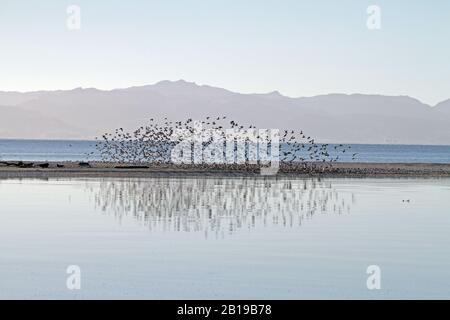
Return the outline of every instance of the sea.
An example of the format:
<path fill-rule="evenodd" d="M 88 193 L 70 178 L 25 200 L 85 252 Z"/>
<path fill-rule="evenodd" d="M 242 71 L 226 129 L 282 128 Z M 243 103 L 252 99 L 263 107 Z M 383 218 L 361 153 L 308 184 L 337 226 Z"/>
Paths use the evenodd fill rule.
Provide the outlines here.
<path fill-rule="evenodd" d="M 0 140 L 0 160 L 7 161 L 101 161 L 102 159 L 95 146 L 95 141 L 42 140 Z M 339 146 L 331 144 L 328 148 L 331 156 L 339 155 L 339 161 L 344 162 L 393 163 L 450 163 L 450 146 L 428 145 L 419 145 L 353 144 L 344 145 L 350 147 L 346 153 L 339 152 L 333 155 L 334 146 Z"/>
<path fill-rule="evenodd" d="M 308 179 L 212 178 L 192 178 L 158 177 L 160 178 L 24 179 L 0 180 L 0 298 L 5 299 L 363 299 L 450 299 L 450 179 L 338 178 Z"/>

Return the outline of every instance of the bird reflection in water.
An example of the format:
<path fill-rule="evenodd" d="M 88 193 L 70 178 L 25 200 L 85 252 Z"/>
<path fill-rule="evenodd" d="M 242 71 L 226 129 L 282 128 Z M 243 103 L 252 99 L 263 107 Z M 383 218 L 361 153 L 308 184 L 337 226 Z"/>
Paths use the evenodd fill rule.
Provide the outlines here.
<path fill-rule="evenodd" d="M 281 179 L 235 178 L 159 178 L 133 179 L 104 179 L 97 185 L 89 184 L 87 187 L 92 194 L 97 209 L 108 214 L 113 214 L 121 221 L 124 217 L 132 216 L 153 231 L 182 232 L 204 232 L 206 236 L 213 234 L 219 237 L 236 232 L 237 230 L 270 227 L 296 227 L 317 214 L 348 214 L 355 198 L 351 192 L 339 192 L 333 187 L 331 182 L 318 179 Z"/>

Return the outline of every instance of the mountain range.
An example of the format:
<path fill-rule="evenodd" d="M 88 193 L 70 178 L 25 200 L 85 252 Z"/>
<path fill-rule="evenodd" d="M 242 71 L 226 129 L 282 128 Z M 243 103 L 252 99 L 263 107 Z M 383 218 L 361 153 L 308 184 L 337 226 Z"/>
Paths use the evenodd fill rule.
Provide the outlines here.
<path fill-rule="evenodd" d="M 105 91 L 92 88 L 67 90 L 26 92 L 0 92 L 0 139 L 90 139 L 120 127 L 131 130 L 147 123 L 150 118 L 161 119 L 165 116 L 171 120 L 202 119 L 207 116 L 224 116 L 246 125 L 252 124 L 262 128 L 301 129 L 319 142 L 394 144 L 439 144 L 450 145 L 450 99 L 433 106 L 428 105 L 408 96 L 394 96 L 355 94 L 331 94 L 308 97 L 293 98 L 285 96 L 276 91 L 265 94 L 242 94 L 220 88 L 181 81 L 163 81 L 150 85 Z"/>

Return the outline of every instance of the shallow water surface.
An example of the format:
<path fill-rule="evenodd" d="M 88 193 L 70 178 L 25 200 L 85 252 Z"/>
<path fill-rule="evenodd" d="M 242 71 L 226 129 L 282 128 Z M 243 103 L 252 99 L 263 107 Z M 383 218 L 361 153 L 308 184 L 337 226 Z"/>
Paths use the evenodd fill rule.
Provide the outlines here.
<path fill-rule="evenodd" d="M 75 179 L 41 180 L 0 180 L 0 298 L 172 298 L 176 299 L 215 298 L 281 299 L 322 298 L 450 298 L 450 179 L 304 179 L 220 178 L 151 178 L 147 179 Z M 70 264 L 81 267 L 81 290 L 68 290 L 66 286 L 66 269 Z M 366 270 L 372 264 L 381 268 L 381 290 L 368 290 Z"/>

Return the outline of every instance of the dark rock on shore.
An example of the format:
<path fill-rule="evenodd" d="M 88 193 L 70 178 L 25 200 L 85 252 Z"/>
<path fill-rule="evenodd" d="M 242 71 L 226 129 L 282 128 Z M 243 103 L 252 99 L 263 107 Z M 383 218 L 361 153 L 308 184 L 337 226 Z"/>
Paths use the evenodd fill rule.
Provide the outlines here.
<path fill-rule="evenodd" d="M 147 166 L 116 166 L 113 168 L 118 169 L 148 169 L 151 167 Z"/>
<path fill-rule="evenodd" d="M 79 162 L 78 166 L 79 165 L 81 167 L 91 167 L 90 163 L 86 162 Z"/>

